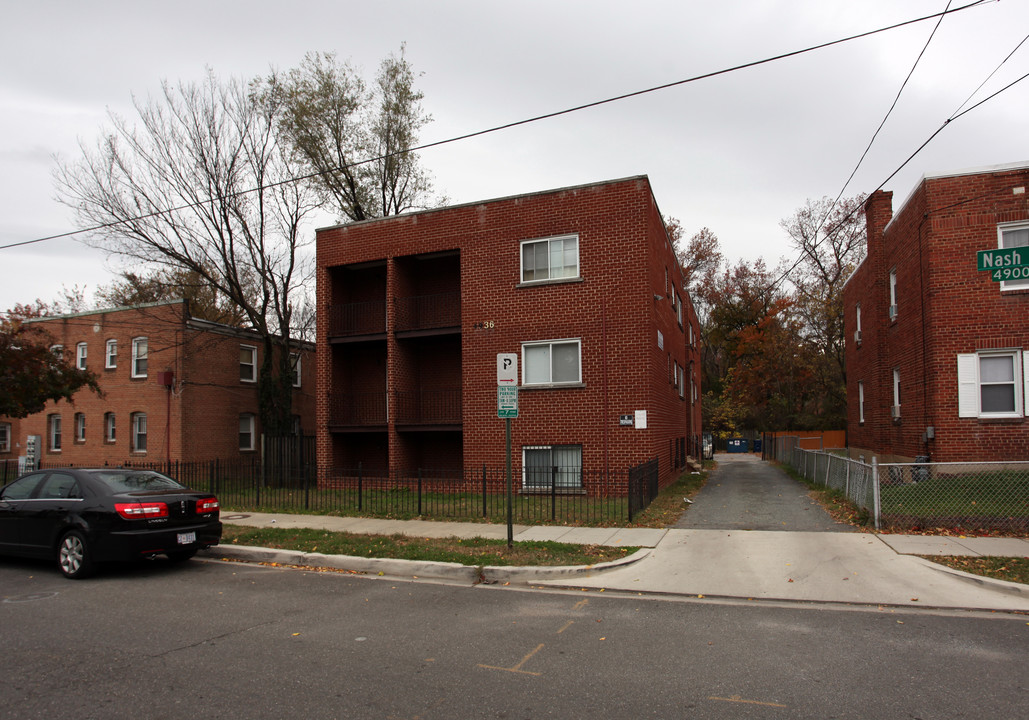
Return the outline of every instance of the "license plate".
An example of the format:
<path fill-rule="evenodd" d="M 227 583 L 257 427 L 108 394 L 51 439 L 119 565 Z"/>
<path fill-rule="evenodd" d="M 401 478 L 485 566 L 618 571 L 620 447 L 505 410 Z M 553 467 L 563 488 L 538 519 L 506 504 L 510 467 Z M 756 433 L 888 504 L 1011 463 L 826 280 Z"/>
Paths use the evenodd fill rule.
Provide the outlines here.
<path fill-rule="evenodd" d="M 177 542 L 181 545 L 192 544 L 196 542 L 196 532 L 190 532 L 188 533 L 179 533 L 177 536 Z"/>

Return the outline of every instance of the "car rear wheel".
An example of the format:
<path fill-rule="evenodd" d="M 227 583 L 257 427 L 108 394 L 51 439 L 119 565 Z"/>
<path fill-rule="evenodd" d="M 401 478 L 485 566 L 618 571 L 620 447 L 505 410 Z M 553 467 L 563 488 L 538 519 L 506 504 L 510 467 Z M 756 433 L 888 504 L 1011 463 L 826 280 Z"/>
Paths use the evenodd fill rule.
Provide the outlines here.
<path fill-rule="evenodd" d="M 73 579 L 80 579 L 88 576 L 93 570 L 93 563 L 85 536 L 77 530 L 73 530 L 66 533 L 60 541 L 58 552 L 58 564 L 61 571 L 66 577 Z"/>
<path fill-rule="evenodd" d="M 183 562 L 188 560 L 195 556 L 197 552 L 197 549 L 193 549 L 168 552 L 167 555 L 170 560 L 174 562 Z"/>

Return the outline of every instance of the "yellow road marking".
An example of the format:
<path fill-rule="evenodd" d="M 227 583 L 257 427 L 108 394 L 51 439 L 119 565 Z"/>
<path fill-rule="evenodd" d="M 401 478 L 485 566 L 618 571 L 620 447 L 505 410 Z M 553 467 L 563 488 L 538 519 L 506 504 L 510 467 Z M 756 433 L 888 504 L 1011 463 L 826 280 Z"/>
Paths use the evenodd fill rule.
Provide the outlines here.
<path fill-rule="evenodd" d="M 570 627 L 574 624 L 574 621 L 569 620 L 560 630 L 558 630 L 556 634 L 561 634 Z"/>
<path fill-rule="evenodd" d="M 747 700 L 738 695 L 734 695 L 727 698 L 713 696 L 709 696 L 708 700 L 713 700 L 731 702 L 757 705 L 784 708 L 788 706 L 776 703 L 751 700 Z"/>
<path fill-rule="evenodd" d="M 522 674 L 526 674 L 540 677 L 541 673 L 521 670 L 522 666 L 545 646 L 545 644 L 540 643 L 533 651 L 528 654 L 516 665 L 510 668 L 506 668 L 481 664 L 477 665 L 481 668 L 499 670 Z"/>

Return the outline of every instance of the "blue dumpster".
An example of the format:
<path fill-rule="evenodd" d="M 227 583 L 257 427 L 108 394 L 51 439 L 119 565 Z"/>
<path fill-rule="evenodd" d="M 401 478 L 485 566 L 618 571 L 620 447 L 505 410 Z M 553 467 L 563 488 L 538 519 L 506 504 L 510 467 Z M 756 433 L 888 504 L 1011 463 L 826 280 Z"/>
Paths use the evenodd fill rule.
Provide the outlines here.
<path fill-rule="evenodd" d="M 732 438 L 728 440 L 727 452 L 732 453 L 748 453 L 748 442 L 746 439 L 738 438 Z"/>

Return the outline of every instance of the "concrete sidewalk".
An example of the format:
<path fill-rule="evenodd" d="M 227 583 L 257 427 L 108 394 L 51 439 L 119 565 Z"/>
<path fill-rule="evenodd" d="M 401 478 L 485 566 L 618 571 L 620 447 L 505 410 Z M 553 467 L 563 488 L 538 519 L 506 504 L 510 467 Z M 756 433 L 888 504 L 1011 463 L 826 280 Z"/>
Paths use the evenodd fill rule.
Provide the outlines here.
<path fill-rule="evenodd" d="M 1029 586 L 1002 582 L 954 571 L 915 555 L 988 555 L 1029 557 L 1029 540 L 1014 538 L 966 538 L 827 532 L 786 532 L 703 529 L 583 528 L 520 525 L 513 527 L 515 541 L 539 540 L 645 548 L 631 557 L 612 563 L 575 568 L 475 568 L 453 564 L 335 556 L 223 545 L 207 551 L 206 556 L 345 569 L 365 573 L 466 582 L 514 582 L 541 585 L 711 597 L 923 607 L 1029 611 Z M 415 536 L 507 539 L 506 525 L 257 513 L 228 513 L 222 516 L 223 523 L 264 527 L 308 527 L 340 532 Z"/>

